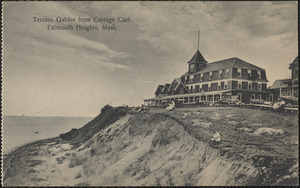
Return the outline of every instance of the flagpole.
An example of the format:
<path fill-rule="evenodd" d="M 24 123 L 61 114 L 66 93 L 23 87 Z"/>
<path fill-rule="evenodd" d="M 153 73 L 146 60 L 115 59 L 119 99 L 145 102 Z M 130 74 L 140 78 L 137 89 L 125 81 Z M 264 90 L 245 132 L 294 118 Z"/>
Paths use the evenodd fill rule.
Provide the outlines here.
<path fill-rule="evenodd" d="M 200 34 L 200 28 L 198 31 L 198 52 L 199 50 L 199 46 Z"/>

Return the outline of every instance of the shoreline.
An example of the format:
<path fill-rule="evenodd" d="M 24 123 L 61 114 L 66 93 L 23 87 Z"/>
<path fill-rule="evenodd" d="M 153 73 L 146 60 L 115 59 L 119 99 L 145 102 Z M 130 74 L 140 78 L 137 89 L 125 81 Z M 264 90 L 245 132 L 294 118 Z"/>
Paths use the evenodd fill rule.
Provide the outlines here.
<path fill-rule="evenodd" d="M 11 149 L 5 153 L 2 150 L 2 155 L 3 157 L 8 156 L 15 152 L 23 147 L 29 147 L 31 145 L 36 144 L 40 142 L 45 142 L 43 141 L 49 140 L 56 139 L 54 138 L 60 139 L 59 136 L 55 136 L 57 137 L 52 137 L 39 140 L 34 141 L 30 141 L 27 143 L 23 144 L 19 146 L 17 146 Z"/>
<path fill-rule="evenodd" d="M 2 180 L 4 187 L 5 185 L 5 181 L 6 179 L 11 177 L 11 173 L 19 173 L 20 171 L 24 171 L 28 169 L 27 167 L 26 169 L 26 161 L 27 161 L 34 156 L 38 155 L 38 153 L 33 153 L 35 152 L 41 147 L 50 143 L 54 142 L 58 143 L 62 140 L 57 136 L 53 137 L 36 141 L 25 144 L 17 147 L 8 153 L 6 154 L 2 153 L 2 161 L 3 166 L 2 173 L 3 173 Z M 36 163 L 34 164 L 30 166 L 34 166 L 38 164 Z M 20 165 L 15 165 L 16 163 Z"/>
<path fill-rule="evenodd" d="M 56 137 L 52 137 L 38 140 L 32 141 L 30 141 L 21 145 L 13 147 L 14 148 L 9 149 L 6 151 L 4 152 L 2 149 L 2 156 L 5 157 L 3 156 L 8 156 L 10 154 L 23 147 L 26 147 L 28 145 L 33 144 L 37 142 L 40 142 L 44 140 L 52 139 L 58 137 L 57 135 Z"/>

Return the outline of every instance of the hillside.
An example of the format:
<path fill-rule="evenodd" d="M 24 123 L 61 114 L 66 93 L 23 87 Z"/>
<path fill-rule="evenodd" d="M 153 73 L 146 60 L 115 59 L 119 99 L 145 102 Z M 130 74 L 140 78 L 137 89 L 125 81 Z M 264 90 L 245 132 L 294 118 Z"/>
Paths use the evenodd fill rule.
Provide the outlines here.
<path fill-rule="evenodd" d="M 213 107 L 193 109 L 177 109 L 173 111 L 157 110 L 153 109 L 146 113 L 137 113 L 134 108 L 104 106 L 100 115 L 80 129 L 74 129 L 58 137 L 29 144 L 9 154 L 4 160 L 4 185 L 75 185 L 79 186 L 90 185 L 298 185 L 298 119 L 297 115 L 278 114 L 271 112 L 249 109 Z M 217 130 L 221 135 L 221 142 L 214 142 L 210 140 Z"/>

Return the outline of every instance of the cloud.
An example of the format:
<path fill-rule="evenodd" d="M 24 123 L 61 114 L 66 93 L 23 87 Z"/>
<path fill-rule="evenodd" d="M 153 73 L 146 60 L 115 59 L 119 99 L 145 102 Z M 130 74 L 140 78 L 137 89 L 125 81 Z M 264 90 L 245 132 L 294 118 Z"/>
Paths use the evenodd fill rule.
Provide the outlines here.
<path fill-rule="evenodd" d="M 27 56 L 35 56 L 37 57 L 42 54 L 49 58 L 53 58 L 55 55 L 52 51 L 66 50 L 65 56 L 68 56 L 67 52 L 73 49 L 72 48 L 77 49 L 79 53 L 83 53 L 79 51 L 84 51 L 85 54 L 78 57 L 84 62 L 87 62 L 90 56 L 97 57 L 97 64 L 112 70 L 117 69 L 130 69 L 129 65 L 119 64 L 125 61 L 131 55 L 128 53 L 114 50 L 105 44 L 95 40 L 90 40 L 84 37 L 85 32 L 59 31 L 48 31 L 46 28 L 49 23 L 32 23 L 33 16 L 40 16 L 59 15 L 63 16 L 68 14 L 68 17 L 78 17 L 78 12 L 74 11 L 63 4 L 51 2 L 45 6 L 38 6 L 36 13 L 27 12 L 21 17 L 13 15 L 13 9 L 9 9 L 5 13 L 6 20 L 12 19 L 9 16 L 13 16 L 14 22 L 5 22 L 8 24 L 5 28 L 12 28 L 12 34 L 8 35 L 7 32 L 4 42 L 6 48 L 14 48 L 15 45 L 20 46 L 30 46 L 31 53 L 23 53 L 25 60 Z M 27 6 L 17 4 L 13 5 L 24 7 L 25 10 Z M 49 53 L 45 53 L 42 51 L 49 51 Z M 99 31 L 88 31 L 91 32 L 101 32 Z M 54 23 L 55 25 L 59 25 L 59 23 Z M 21 51 L 29 49 L 20 49 Z M 33 7 L 38 4 L 34 3 Z M 29 25 L 31 26 L 29 30 Z"/>
<path fill-rule="evenodd" d="M 219 11 L 218 16 L 223 17 L 223 21 L 230 25 L 231 24 L 238 26 L 240 30 L 245 30 L 247 35 L 258 37 L 266 37 L 274 35 L 278 35 L 291 32 L 295 32 L 293 22 L 297 20 L 297 9 L 293 1 L 288 4 L 280 4 L 280 6 L 276 5 L 272 2 L 242 2 L 238 3 L 234 2 L 222 2 L 222 7 L 217 8 Z"/>
<path fill-rule="evenodd" d="M 58 113 L 66 113 L 76 115 L 74 109 L 86 105 L 90 107 L 88 112 L 98 112 L 100 105 L 112 101 L 114 105 L 118 103 L 139 104 L 145 96 L 152 95 L 158 84 L 172 81 L 174 77 L 178 77 L 187 70 L 187 62 L 194 54 L 197 49 L 197 28 L 201 28 L 200 50 L 204 57 L 210 62 L 229 58 L 234 56 L 266 69 L 270 85 L 279 75 L 283 77 L 290 74 L 288 67 L 289 59 L 293 60 L 298 53 L 297 6 L 292 2 L 284 4 L 279 4 L 272 2 L 109 2 L 4 2 L 4 60 L 5 102 L 6 108 L 13 112 L 19 108 L 37 111 L 44 108 L 44 99 L 49 107 L 44 113 L 58 114 L 55 110 L 58 106 L 65 109 Z M 48 23 L 33 23 L 33 16 L 67 17 L 74 17 L 83 16 L 92 18 L 96 16 L 111 17 L 123 16 L 132 18 L 131 24 L 118 23 L 118 31 L 114 32 L 82 31 L 48 31 L 46 27 Z M 26 99 L 32 97 L 37 87 L 41 92 L 39 98 Z"/>

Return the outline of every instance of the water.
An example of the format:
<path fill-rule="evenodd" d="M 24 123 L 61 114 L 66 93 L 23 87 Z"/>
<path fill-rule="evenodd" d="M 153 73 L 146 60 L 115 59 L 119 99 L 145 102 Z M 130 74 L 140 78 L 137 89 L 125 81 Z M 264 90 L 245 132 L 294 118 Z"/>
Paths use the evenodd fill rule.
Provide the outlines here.
<path fill-rule="evenodd" d="M 12 116 L 3 116 L 3 125 L 2 129 L 3 131 L 3 135 L 2 140 L 3 138 L 2 150 L 5 155 L 17 147 L 32 142 L 39 140 L 58 136 L 62 133 L 68 132 L 73 128 L 80 128 L 93 119 L 92 117 L 34 117 Z"/>

